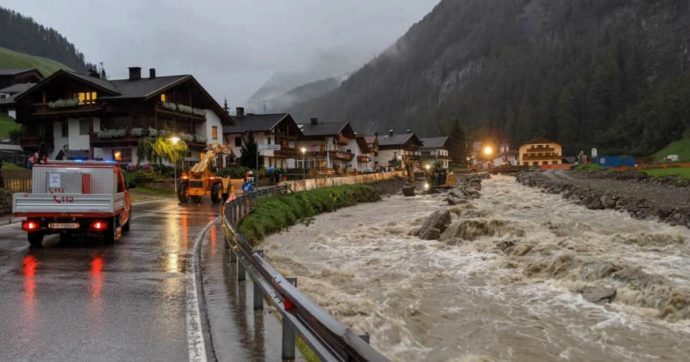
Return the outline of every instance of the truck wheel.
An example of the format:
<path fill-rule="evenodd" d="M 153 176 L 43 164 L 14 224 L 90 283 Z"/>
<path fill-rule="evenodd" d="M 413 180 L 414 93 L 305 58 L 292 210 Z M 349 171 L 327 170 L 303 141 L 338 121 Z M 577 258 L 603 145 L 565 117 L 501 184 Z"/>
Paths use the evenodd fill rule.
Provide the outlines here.
<path fill-rule="evenodd" d="M 186 203 L 190 200 L 189 199 L 187 191 L 188 186 L 187 184 L 183 182 L 178 185 L 178 192 L 177 196 L 180 203 Z"/>
<path fill-rule="evenodd" d="M 28 239 L 31 248 L 41 248 L 44 236 L 44 234 L 40 232 L 31 232 L 33 233 L 28 233 Z"/>
<path fill-rule="evenodd" d="M 212 185 L 211 190 L 211 199 L 213 204 L 217 204 L 222 201 L 221 189 L 221 185 L 218 183 L 216 183 Z"/>
<path fill-rule="evenodd" d="M 126 224 L 122 225 L 122 230 L 123 232 L 127 232 L 131 229 L 130 228 L 132 217 L 132 212 L 130 209 L 129 216 L 128 220 Z"/>
<path fill-rule="evenodd" d="M 103 236 L 104 238 L 104 243 L 109 245 L 114 243 L 116 241 L 116 237 L 118 224 L 118 218 L 114 217 L 109 224 L 109 229 L 105 232 Z"/>

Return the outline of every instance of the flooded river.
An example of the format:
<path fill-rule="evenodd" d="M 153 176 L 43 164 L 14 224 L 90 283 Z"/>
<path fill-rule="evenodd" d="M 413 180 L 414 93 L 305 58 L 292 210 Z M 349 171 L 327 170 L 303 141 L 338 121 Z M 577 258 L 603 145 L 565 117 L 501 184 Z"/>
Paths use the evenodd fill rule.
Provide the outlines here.
<path fill-rule="evenodd" d="M 395 196 L 378 203 L 366 204 L 319 216 L 309 225 L 300 225 L 268 238 L 263 245 L 272 263 L 286 276 L 298 276 L 300 288 L 340 320 L 356 329 L 369 332 L 374 345 L 391 359 L 410 361 L 454 361 L 651 360 L 687 360 L 690 352 L 690 230 L 650 221 L 640 221 L 614 211 L 593 211 L 518 184 L 509 176 L 483 181 L 482 197 L 460 206 L 446 206 L 441 195 L 406 198 Z M 448 207 L 453 213 L 453 223 L 440 241 L 425 241 L 408 235 L 433 212 Z M 587 301 L 580 292 L 585 287 L 610 297 L 613 289 L 617 292 L 611 304 L 598 304 Z"/>

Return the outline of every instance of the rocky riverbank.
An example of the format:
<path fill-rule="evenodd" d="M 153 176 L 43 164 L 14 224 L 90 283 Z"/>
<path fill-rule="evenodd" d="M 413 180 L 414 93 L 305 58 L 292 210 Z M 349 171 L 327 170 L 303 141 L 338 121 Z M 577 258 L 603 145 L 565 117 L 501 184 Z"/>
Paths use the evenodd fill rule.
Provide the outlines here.
<path fill-rule="evenodd" d="M 593 210 L 612 209 L 626 212 L 638 219 L 655 219 L 674 225 L 684 225 L 690 228 L 690 188 L 687 181 L 674 178 L 653 178 L 638 172 L 613 173 L 609 172 L 563 171 L 550 171 L 544 172 L 535 171 L 518 173 L 517 182 L 527 186 L 539 188 L 548 194 L 561 194 L 564 198 Z"/>

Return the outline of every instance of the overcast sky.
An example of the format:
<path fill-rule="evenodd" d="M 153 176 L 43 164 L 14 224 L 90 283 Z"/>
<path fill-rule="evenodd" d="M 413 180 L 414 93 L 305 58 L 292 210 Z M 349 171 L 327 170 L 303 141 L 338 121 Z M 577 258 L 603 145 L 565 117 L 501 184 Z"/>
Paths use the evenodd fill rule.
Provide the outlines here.
<path fill-rule="evenodd" d="M 440 0 L 159 0 L 0 0 L 0 5 L 31 17 L 39 23 L 56 29 L 76 45 L 90 63 L 103 62 L 111 78 L 125 77 L 127 66 L 156 67 L 159 75 L 191 73 L 220 101 L 226 96 L 231 106 L 240 105 L 275 72 L 313 70 L 318 73 L 336 73 L 354 70 L 384 50 L 432 9 Z"/>

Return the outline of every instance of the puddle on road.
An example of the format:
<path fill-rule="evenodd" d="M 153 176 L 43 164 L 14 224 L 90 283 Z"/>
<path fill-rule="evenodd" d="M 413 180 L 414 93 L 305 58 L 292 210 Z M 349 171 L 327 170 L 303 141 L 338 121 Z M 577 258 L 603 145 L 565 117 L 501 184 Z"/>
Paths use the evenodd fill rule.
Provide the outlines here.
<path fill-rule="evenodd" d="M 272 263 L 287 276 L 298 276 L 300 288 L 347 325 L 371 333 L 373 345 L 395 360 L 515 360 L 548 361 L 556 359 L 587 360 L 615 359 L 644 360 L 655 358 L 678 360 L 690 354 L 690 251 L 690 230 L 654 222 L 634 220 L 625 214 L 609 210 L 593 211 L 568 203 L 556 195 L 547 195 L 515 183 L 511 177 L 498 177 L 483 183 L 482 198 L 458 207 L 450 207 L 455 216 L 453 224 L 440 241 L 425 241 L 407 235 L 435 210 L 445 206 L 441 196 L 422 196 L 411 199 L 397 196 L 376 204 L 364 204 L 335 213 L 319 215 L 310 226 L 298 225 L 286 232 L 269 237 L 263 244 Z M 615 289 L 617 293 L 612 304 L 596 304 L 585 300 L 578 291 L 584 288 L 597 291 Z"/>

